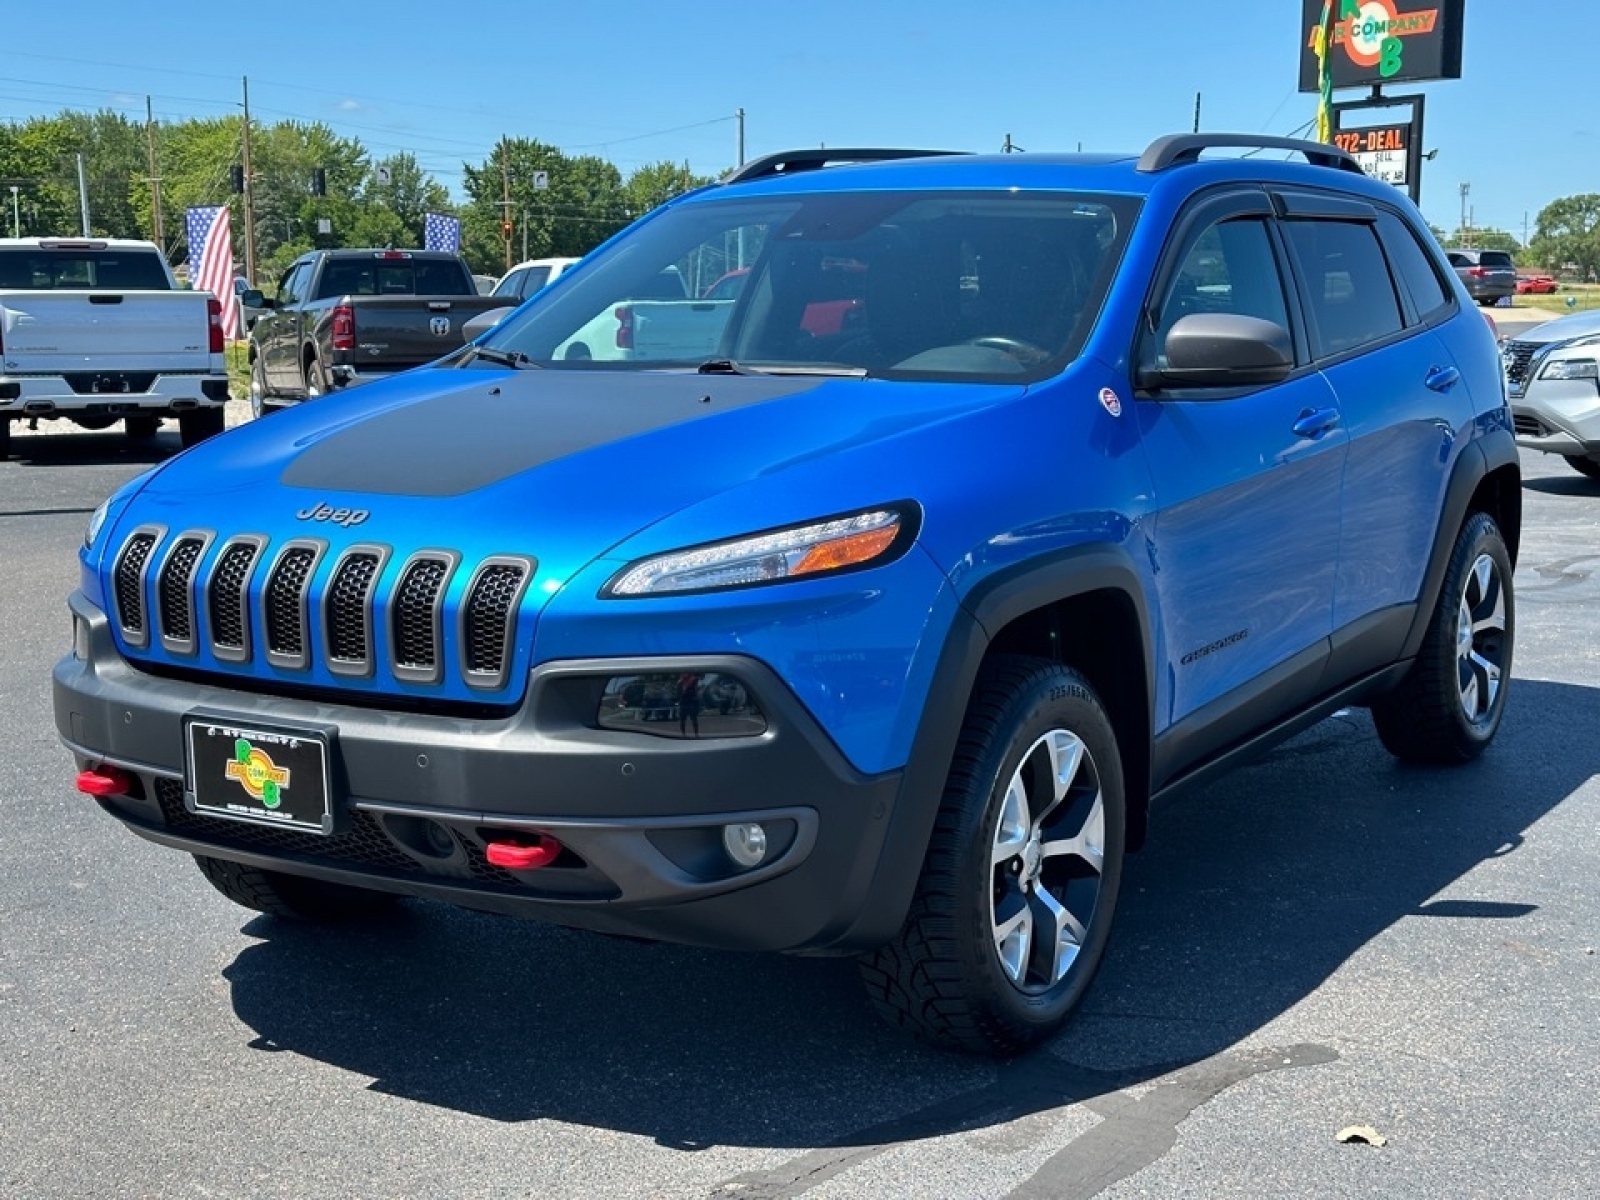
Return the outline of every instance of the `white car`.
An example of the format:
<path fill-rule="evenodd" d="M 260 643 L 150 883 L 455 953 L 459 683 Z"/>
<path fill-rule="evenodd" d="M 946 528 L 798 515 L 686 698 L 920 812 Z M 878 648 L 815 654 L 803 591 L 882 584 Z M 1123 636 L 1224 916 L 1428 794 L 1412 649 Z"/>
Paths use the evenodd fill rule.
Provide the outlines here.
<path fill-rule="evenodd" d="M 525 261 L 516 265 L 501 278 L 490 294 L 504 299 L 510 305 L 518 304 L 553 281 L 580 260 L 574 257 L 550 257 Z"/>
<path fill-rule="evenodd" d="M 1517 442 L 1522 447 L 1561 455 L 1575 470 L 1592 479 L 1600 479 L 1600 312 L 1583 312 L 1544 323 L 1503 343 L 1502 352 Z"/>

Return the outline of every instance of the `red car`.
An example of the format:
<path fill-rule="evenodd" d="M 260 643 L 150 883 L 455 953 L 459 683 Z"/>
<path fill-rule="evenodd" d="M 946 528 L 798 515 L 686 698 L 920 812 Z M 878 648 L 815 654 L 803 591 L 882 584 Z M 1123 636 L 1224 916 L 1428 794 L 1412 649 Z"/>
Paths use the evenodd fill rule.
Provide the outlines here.
<path fill-rule="evenodd" d="M 1539 274 L 1519 277 L 1515 285 L 1517 294 L 1544 294 L 1555 293 L 1558 289 L 1558 283 L 1554 278 L 1548 275 Z"/>

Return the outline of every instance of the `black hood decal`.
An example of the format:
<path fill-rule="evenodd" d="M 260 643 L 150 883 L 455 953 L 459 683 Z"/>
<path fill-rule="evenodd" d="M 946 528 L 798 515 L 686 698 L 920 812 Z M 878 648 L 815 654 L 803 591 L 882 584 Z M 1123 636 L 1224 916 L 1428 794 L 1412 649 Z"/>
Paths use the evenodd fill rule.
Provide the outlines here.
<path fill-rule="evenodd" d="M 816 377 L 720 376 L 551 370 L 521 372 L 494 383 L 479 383 L 358 419 L 306 448 L 285 469 L 279 480 L 286 487 L 442 498 L 474 491 L 572 454 L 662 428 L 813 389 L 830 380 Z M 475 372 L 463 372 L 455 378 L 482 378 Z"/>

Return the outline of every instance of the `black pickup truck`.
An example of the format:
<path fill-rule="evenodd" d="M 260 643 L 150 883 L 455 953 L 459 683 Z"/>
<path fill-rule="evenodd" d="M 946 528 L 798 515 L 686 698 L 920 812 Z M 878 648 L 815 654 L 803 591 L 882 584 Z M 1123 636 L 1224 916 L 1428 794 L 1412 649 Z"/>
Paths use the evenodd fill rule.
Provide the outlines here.
<path fill-rule="evenodd" d="M 277 407 L 428 363 L 464 344 L 463 324 L 474 315 L 503 305 L 504 301 L 479 295 L 467 264 L 456 254 L 413 250 L 343 249 L 310 252 L 295 261 L 280 279 L 275 299 L 250 290 L 240 297 L 242 307 L 264 310 L 250 322 L 251 406 L 256 417 Z"/>

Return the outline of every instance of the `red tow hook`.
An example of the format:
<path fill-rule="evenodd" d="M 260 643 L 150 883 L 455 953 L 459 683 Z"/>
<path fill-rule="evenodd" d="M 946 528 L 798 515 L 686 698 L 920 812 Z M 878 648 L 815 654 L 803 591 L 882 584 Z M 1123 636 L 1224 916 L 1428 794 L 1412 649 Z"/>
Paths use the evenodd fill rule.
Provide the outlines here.
<path fill-rule="evenodd" d="M 509 870 L 534 870 L 547 866 L 560 855 L 563 846 L 555 839 L 543 834 L 534 836 L 531 843 L 525 839 L 489 841 L 486 846 L 486 858 L 490 864 Z"/>
<path fill-rule="evenodd" d="M 132 790 L 133 782 L 128 774 L 114 767 L 103 765 L 95 769 L 82 771 L 77 775 L 76 786 L 79 791 L 90 796 L 101 797 L 121 796 L 127 794 Z"/>

